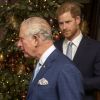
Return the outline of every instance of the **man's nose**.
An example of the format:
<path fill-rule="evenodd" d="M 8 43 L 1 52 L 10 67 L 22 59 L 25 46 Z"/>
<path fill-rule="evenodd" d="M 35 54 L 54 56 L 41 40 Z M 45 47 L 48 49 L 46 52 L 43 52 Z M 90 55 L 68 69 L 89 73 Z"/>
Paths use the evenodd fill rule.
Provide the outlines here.
<path fill-rule="evenodd" d="M 16 44 L 17 47 L 21 47 L 21 42 L 19 41 L 17 41 Z"/>
<path fill-rule="evenodd" d="M 67 28 L 65 22 L 63 25 L 63 30 L 65 30 Z"/>

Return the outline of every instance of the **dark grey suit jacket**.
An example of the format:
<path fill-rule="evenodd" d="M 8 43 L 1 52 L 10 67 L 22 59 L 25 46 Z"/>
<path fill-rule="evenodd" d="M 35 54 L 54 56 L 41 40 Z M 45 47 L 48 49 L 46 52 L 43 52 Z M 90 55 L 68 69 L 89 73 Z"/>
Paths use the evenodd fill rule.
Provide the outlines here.
<path fill-rule="evenodd" d="M 29 92 L 28 90 L 27 100 L 82 100 L 83 92 L 83 88 L 82 81 L 81 77 L 80 72 L 68 58 L 62 54 L 59 50 L 55 50 L 48 58 L 45 62 L 44 64 L 37 75 L 33 82 L 30 83 Z M 48 84 L 39 84 L 39 81 L 44 78 L 47 82 L 48 80 Z"/>
<path fill-rule="evenodd" d="M 84 36 L 81 41 L 74 57 L 73 61 L 76 65 L 78 69 L 79 69 L 82 74 L 84 78 L 84 80 L 85 92 L 86 96 L 84 100 L 94 100 L 94 95 L 93 97 L 94 93 L 92 93 L 96 90 L 100 90 L 100 42 L 94 40 L 86 36 Z M 62 51 L 62 47 L 63 39 L 55 42 L 55 46 L 61 51 Z"/>

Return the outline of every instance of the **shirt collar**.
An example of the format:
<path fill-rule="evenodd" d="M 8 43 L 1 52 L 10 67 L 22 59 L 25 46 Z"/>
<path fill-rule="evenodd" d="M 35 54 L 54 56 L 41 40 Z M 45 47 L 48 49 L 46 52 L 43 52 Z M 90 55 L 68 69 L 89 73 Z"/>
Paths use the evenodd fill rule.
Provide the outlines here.
<path fill-rule="evenodd" d="M 83 36 L 81 32 L 80 33 L 74 40 L 73 38 L 72 43 L 73 41 L 74 45 L 78 47 L 80 43 Z"/>
<path fill-rule="evenodd" d="M 39 62 L 42 66 L 46 60 L 51 53 L 56 49 L 54 45 L 51 46 L 44 52 L 39 61 Z"/>
<path fill-rule="evenodd" d="M 72 43 L 77 47 L 78 47 L 80 43 L 83 36 L 81 32 L 80 33 L 77 37 L 72 40 Z M 70 41 L 66 39 L 65 40 L 64 42 L 67 43 Z"/>

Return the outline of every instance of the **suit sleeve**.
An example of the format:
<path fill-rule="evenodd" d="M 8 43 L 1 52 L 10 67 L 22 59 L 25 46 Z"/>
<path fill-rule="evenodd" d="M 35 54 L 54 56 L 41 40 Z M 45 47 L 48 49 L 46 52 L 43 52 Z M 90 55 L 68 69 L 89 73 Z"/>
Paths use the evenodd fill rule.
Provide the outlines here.
<path fill-rule="evenodd" d="M 77 71 L 77 70 L 70 69 L 66 68 L 67 69 L 62 69 L 62 70 L 59 75 L 57 83 L 57 88 L 58 92 L 59 100 L 82 100 L 84 92 L 83 91 L 82 79 L 81 79 L 80 75 Z M 71 66 L 67 66 L 65 67 L 69 67 Z"/>

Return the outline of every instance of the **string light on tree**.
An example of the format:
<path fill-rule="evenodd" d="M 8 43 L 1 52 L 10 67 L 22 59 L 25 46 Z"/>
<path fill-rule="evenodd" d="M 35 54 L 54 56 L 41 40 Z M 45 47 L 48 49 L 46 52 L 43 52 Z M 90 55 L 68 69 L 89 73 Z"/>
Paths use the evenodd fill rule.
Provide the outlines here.
<path fill-rule="evenodd" d="M 32 0 L 27 1 L 30 3 L 31 1 Z"/>
<path fill-rule="evenodd" d="M 3 53 L 0 53 L 0 62 L 4 61 L 4 57 Z"/>
<path fill-rule="evenodd" d="M 5 5 L 8 5 L 8 0 L 5 0 Z"/>
<path fill-rule="evenodd" d="M 47 0 L 44 0 L 45 3 Z"/>

